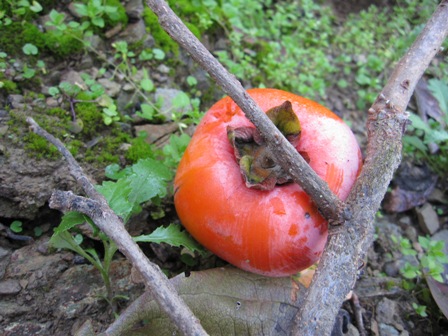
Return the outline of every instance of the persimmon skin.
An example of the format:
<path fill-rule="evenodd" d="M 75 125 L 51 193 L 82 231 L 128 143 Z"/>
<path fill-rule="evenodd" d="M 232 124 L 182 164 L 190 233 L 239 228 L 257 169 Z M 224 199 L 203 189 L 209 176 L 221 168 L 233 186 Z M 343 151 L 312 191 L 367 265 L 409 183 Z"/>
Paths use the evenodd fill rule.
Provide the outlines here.
<path fill-rule="evenodd" d="M 174 182 L 174 200 L 177 213 L 183 225 L 198 242 L 223 259 L 244 270 L 268 276 L 278 277 L 291 275 L 309 267 L 319 259 L 327 240 L 327 223 L 321 216 L 316 207 L 299 185 L 293 183 L 276 187 L 268 192 L 246 187 L 226 132 L 227 127 L 253 126 L 240 109 L 228 96 L 212 106 L 198 126 L 187 148 L 178 168 Z M 351 130 L 339 117 L 318 103 L 284 91 L 273 89 L 252 89 L 247 91 L 264 112 L 289 100 L 301 123 L 302 131 L 300 140 L 296 148 L 308 155 L 310 165 L 328 184 L 331 190 L 343 200 L 347 197 L 362 165 L 360 149 Z"/>

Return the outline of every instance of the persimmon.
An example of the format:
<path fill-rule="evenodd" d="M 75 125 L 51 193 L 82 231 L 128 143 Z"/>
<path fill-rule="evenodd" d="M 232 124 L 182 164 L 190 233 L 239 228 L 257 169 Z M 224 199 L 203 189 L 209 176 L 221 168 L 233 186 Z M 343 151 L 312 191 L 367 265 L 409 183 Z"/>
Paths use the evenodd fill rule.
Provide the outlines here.
<path fill-rule="evenodd" d="M 285 276 L 297 273 L 318 261 L 324 248 L 327 237 L 327 222 L 320 214 L 316 206 L 300 186 L 292 182 L 287 174 L 276 164 L 274 154 L 270 153 L 262 137 L 240 108 L 227 96 L 212 106 L 198 126 L 181 160 L 174 182 L 174 202 L 180 221 L 193 237 L 209 250 L 228 262 L 244 270 L 268 276 Z M 341 199 L 345 201 L 362 165 L 359 146 L 350 128 L 335 114 L 318 103 L 284 91 L 273 89 L 250 89 L 248 93 L 307 161 L 313 170 L 328 183 L 329 187 Z"/>

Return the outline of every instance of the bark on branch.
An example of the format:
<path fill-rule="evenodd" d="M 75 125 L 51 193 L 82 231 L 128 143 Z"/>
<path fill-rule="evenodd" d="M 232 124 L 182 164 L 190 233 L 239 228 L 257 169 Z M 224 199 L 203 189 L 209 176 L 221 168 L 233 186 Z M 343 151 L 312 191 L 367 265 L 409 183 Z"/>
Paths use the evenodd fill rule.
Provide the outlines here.
<path fill-rule="evenodd" d="M 95 188 L 72 155 L 65 147 L 62 142 L 44 130 L 31 118 L 26 119 L 33 132 L 43 137 L 55 146 L 68 162 L 70 171 L 73 176 L 89 198 L 77 196 L 70 192 L 57 191 L 53 192 L 50 202 L 50 207 L 63 211 L 77 211 L 88 215 L 93 221 L 109 238 L 113 240 L 119 249 L 140 272 L 147 288 L 151 291 L 160 308 L 167 313 L 179 329 L 185 335 L 207 335 L 198 321 L 189 308 L 179 296 L 172 285 L 157 265 L 150 262 L 126 230 L 122 221 L 110 208 L 105 199 Z"/>
<path fill-rule="evenodd" d="M 405 109 L 417 83 L 430 62 L 439 50 L 448 33 L 448 0 L 443 0 L 420 35 L 398 64 L 385 87 L 369 111 L 367 127 L 369 139 L 366 159 L 360 176 L 350 194 L 347 203 L 353 216 L 351 220 L 347 221 L 341 233 L 330 237 L 313 280 L 305 298 L 305 302 L 297 316 L 294 335 L 330 335 L 336 315 L 345 298 L 356 282 L 358 269 L 362 264 L 373 237 L 373 220 L 395 171 L 401 160 L 402 137 L 407 121 Z"/>

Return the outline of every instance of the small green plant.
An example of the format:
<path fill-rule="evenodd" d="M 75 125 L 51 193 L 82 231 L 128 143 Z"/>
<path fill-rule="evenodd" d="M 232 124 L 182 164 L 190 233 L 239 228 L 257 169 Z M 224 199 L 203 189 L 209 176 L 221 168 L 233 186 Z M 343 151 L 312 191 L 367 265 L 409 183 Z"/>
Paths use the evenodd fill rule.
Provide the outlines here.
<path fill-rule="evenodd" d="M 22 48 L 24 54 L 27 55 L 37 55 L 38 53 L 38 48 L 34 45 L 31 43 L 26 43 Z"/>
<path fill-rule="evenodd" d="M 34 0 L 30 2 L 31 1 L 25 0 L 6 0 L 1 4 L 3 5 L 0 11 L 0 26 L 6 26 L 12 23 L 12 19 L 19 18 L 23 20 L 28 20 L 29 18 L 37 13 L 41 12 L 43 8 L 39 2 Z"/>
<path fill-rule="evenodd" d="M 413 113 L 408 116 L 412 123 L 409 129 L 409 133 L 403 137 L 404 151 L 405 155 L 412 156 L 419 160 L 423 160 L 429 163 L 432 169 L 441 176 L 445 176 L 448 159 L 448 85 L 443 81 L 436 79 L 432 79 L 428 82 L 428 86 L 439 104 L 440 110 L 443 114 L 439 120 L 428 119 L 428 122 L 424 122 L 421 117 Z M 430 149 L 436 147 L 437 155 Z"/>
<path fill-rule="evenodd" d="M 444 282 L 443 276 L 444 272 L 444 265 L 448 264 L 448 257 L 444 252 L 445 242 L 441 241 L 435 241 L 423 236 L 419 236 L 418 239 L 422 252 L 418 253 L 408 239 L 401 237 L 392 236 L 391 239 L 397 246 L 399 250 L 403 255 L 416 257 L 417 263 L 413 264 L 406 262 L 400 272 L 404 279 L 403 282 L 403 288 L 410 291 L 421 292 L 422 283 L 418 280 L 422 279 L 426 280 L 429 276 L 439 282 Z M 427 314 L 425 305 L 420 305 L 416 303 L 413 305 L 416 312 L 423 317 Z"/>
<path fill-rule="evenodd" d="M 112 43 L 112 47 L 116 50 L 116 54 L 114 56 L 115 59 L 120 59 L 121 61 L 117 68 L 123 71 L 127 76 L 131 76 L 136 74 L 137 69 L 130 64 L 135 63 L 135 59 L 136 55 L 135 52 L 129 50 L 128 45 L 126 41 L 116 41 L 118 42 Z"/>
<path fill-rule="evenodd" d="M 23 230 L 23 226 L 22 228 L 23 223 L 17 219 L 10 224 L 10 230 L 15 233 L 21 233 Z"/>
<path fill-rule="evenodd" d="M 172 173 L 164 164 L 152 159 L 144 159 L 129 167 L 122 169 L 116 164 L 106 168 L 106 176 L 113 180 L 104 182 L 95 188 L 104 196 L 115 213 L 126 223 L 132 215 L 138 214 L 142 209 L 142 205 L 151 202 L 156 202 L 167 195 L 167 184 L 172 178 Z M 106 292 L 105 298 L 115 312 L 115 301 L 124 297 L 115 295 L 110 279 L 110 266 L 117 248 L 114 242 L 101 232 L 87 216 L 77 212 L 70 212 L 64 215 L 60 224 L 55 230 L 50 242 L 52 247 L 72 250 L 82 256 L 94 265 L 99 271 L 105 284 Z M 148 242 L 159 243 L 163 242 L 175 246 L 183 246 L 192 251 L 202 252 L 202 248 L 184 231 L 182 231 L 179 225 L 171 224 L 166 227 L 160 227 L 150 234 L 134 237 L 135 242 Z M 87 222 L 93 230 L 93 236 L 100 240 L 103 245 L 102 257 L 95 249 L 83 247 L 83 237 L 77 231 L 76 226 Z"/>
<path fill-rule="evenodd" d="M 111 103 L 111 104 L 103 108 L 102 111 L 103 120 L 105 125 L 109 125 L 112 124 L 112 123 L 120 120 L 120 116 L 117 110 L 117 106 L 113 103 Z"/>
<path fill-rule="evenodd" d="M 91 23 L 94 27 L 105 28 L 108 24 L 113 25 L 119 22 L 123 24 L 127 24 L 127 17 L 123 5 L 121 5 L 120 1 L 114 0 L 108 0 L 104 1 L 100 0 L 89 0 L 82 3 L 75 3 L 74 6 L 76 11 L 81 17 L 86 19 L 89 24 Z"/>

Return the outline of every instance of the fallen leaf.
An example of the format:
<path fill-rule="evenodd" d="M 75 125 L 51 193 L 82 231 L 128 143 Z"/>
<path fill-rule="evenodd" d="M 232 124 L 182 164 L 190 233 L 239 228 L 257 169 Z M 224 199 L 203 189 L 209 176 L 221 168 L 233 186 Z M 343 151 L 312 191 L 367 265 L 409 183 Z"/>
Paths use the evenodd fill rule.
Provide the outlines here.
<path fill-rule="evenodd" d="M 421 78 L 416 87 L 414 93 L 420 117 L 426 122 L 427 122 L 429 116 L 439 122 L 443 122 L 444 113 L 441 109 L 438 101 L 429 88 L 427 83 L 424 78 Z"/>
<path fill-rule="evenodd" d="M 292 325 L 293 319 L 299 308 L 304 296 L 305 288 L 301 281 L 309 284 L 308 278 L 315 270 L 306 271 L 302 279 L 298 281 L 288 277 L 282 278 L 270 278 L 250 273 L 231 267 L 227 267 L 192 273 L 187 277 L 183 273 L 170 280 L 180 295 L 198 318 L 206 331 L 212 335 L 263 335 L 287 335 Z M 147 293 L 148 300 L 142 300 L 137 308 L 132 306 L 127 309 L 141 312 L 145 311 L 144 315 L 140 314 L 139 318 L 146 321 L 145 326 L 126 333 L 116 328 L 107 331 L 109 332 L 113 330 L 114 334 L 138 336 L 143 335 L 172 335 L 177 333 L 176 329 L 168 317 L 160 309 L 157 304 Z M 125 311 L 119 318 L 125 320 L 127 315 Z"/>

